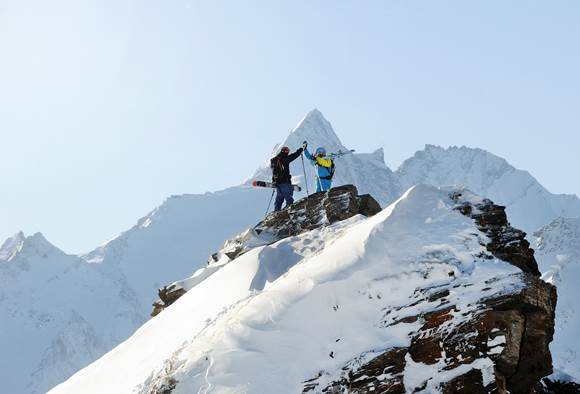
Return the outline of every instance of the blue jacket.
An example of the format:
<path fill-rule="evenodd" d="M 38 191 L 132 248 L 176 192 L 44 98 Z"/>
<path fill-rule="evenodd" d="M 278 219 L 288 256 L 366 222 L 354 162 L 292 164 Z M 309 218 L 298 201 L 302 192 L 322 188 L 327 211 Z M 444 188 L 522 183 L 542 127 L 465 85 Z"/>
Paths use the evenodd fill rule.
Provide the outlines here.
<path fill-rule="evenodd" d="M 333 175 L 332 172 L 333 161 L 329 158 L 322 158 L 313 156 L 308 150 L 309 149 L 304 149 L 304 153 L 307 159 L 311 160 L 313 165 L 317 166 L 318 177 L 322 179 L 327 178 Z"/>

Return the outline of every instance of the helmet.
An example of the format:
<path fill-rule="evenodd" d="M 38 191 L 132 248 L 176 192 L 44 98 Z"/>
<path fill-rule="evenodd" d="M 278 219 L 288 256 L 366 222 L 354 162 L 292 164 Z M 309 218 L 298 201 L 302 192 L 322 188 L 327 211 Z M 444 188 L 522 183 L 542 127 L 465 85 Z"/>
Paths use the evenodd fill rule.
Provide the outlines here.
<path fill-rule="evenodd" d="M 318 147 L 315 152 L 315 156 L 326 156 L 326 149 L 322 147 Z"/>
<path fill-rule="evenodd" d="M 285 146 L 281 148 L 280 152 L 285 154 L 289 154 L 290 150 L 289 147 Z"/>

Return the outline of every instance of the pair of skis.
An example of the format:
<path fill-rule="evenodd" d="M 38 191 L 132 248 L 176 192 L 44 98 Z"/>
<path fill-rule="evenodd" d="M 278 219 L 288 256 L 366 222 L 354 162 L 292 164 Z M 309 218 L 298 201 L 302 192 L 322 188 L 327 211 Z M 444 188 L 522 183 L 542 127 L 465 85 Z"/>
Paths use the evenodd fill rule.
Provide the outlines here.
<path fill-rule="evenodd" d="M 255 187 L 274 188 L 275 190 L 276 186 L 274 183 L 270 182 L 254 180 L 251 185 Z M 294 189 L 294 191 L 300 192 L 302 189 L 299 185 L 292 185 Z"/>
<path fill-rule="evenodd" d="M 353 153 L 356 151 L 353 149 L 345 151 L 339 150 L 338 152 L 329 154 L 328 157 L 332 159 L 335 158 L 343 156 L 347 154 Z"/>

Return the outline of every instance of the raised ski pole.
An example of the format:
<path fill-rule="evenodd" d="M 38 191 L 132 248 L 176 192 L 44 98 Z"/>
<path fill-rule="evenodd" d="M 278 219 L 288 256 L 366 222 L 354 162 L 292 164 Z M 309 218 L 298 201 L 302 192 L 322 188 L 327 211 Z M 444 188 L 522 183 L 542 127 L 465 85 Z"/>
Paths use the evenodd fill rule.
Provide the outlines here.
<path fill-rule="evenodd" d="M 305 183 L 306 187 L 307 197 L 309 197 L 308 183 L 306 173 L 304 161 L 304 157 L 303 159 L 304 154 L 302 152 L 301 157 L 302 163 L 304 175 Z"/>
<path fill-rule="evenodd" d="M 267 216 L 268 213 L 273 199 L 274 195 L 276 191 L 276 189 L 273 189 L 271 197 L 266 211 L 264 216 Z"/>

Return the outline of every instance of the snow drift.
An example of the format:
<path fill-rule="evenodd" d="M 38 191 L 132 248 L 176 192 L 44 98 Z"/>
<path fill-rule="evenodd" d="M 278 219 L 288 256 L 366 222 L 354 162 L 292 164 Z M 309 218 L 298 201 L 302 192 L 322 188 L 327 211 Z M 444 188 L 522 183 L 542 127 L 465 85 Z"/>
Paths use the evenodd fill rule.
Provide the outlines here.
<path fill-rule="evenodd" d="M 176 302 L 138 330 L 133 336 L 97 361 L 54 389 L 50 393 L 180 393 L 203 392 L 292 393 L 321 389 L 345 379 L 345 370 L 354 370 L 389 350 L 411 347 L 414 336 L 426 322 L 425 313 L 445 310 L 448 316 L 442 326 L 433 326 L 431 332 L 449 332 L 493 307 L 485 304 L 504 297 L 514 300 L 535 282 L 545 301 L 534 310 L 549 321 L 556 297 L 549 285 L 541 285 L 533 275 L 524 273 L 513 265 L 494 257 L 487 247 L 491 242 L 487 232 L 460 208 L 471 205 L 473 217 L 484 201 L 468 192 L 456 193 L 427 186 L 418 186 L 411 189 L 392 205 L 371 218 L 357 216 L 264 246 L 257 247 L 229 262 L 192 288 Z M 448 382 L 476 369 L 482 387 L 496 387 L 507 382 L 497 367 L 506 349 L 524 343 L 508 327 L 497 324 L 484 333 L 487 339 L 485 352 L 473 360 L 453 359 L 440 350 L 434 363 L 417 361 L 407 354 L 401 378 L 405 390 L 442 388 Z M 545 358 L 534 369 L 545 375 L 551 372 Z M 544 344 L 537 349 L 544 357 L 551 335 L 547 327 Z M 532 376 L 520 384 L 535 384 L 537 376 Z M 448 290 L 444 296 L 430 297 L 442 288 Z M 388 381 L 393 376 L 383 375 L 377 382 Z"/>
<path fill-rule="evenodd" d="M 269 196 L 268 191 L 253 189 L 246 183 L 215 193 L 173 196 L 137 222 L 135 226 L 83 256 L 69 256 L 52 246 L 58 253 L 46 254 L 32 242 L 23 243 L 24 235 L 19 233 L 0 248 L 0 296 L 1 328 L 0 346 L 3 350 L 0 378 L 8 392 L 40 393 L 62 381 L 124 340 L 148 319 L 158 288 L 190 275 L 206 265 L 208 255 L 213 252 L 227 239 L 262 219 Z M 550 193 L 525 171 L 517 170 L 503 159 L 485 151 L 463 147 L 445 149 L 428 145 L 394 172 L 385 165 L 383 149 L 370 153 L 357 153 L 338 158 L 335 185 L 354 184 L 361 194 L 371 193 L 383 207 L 393 202 L 412 185 L 423 183 L 437 186 L 460 184 L 507 207 L 507 211 L 513 224 L 530 233 L 560 216 L 569 217 L 580 215 L 580 202 L 576 196 L 556 195 Z M 313 146 L 324 145 L 331 151 L 352 148 L 344 146 L 329 123 L 317 109 L 310 112 L 280 144 L 298 148 L 305 139 Z M 569 366 L 577 364 L 575 356 L 580 350 L 578 344 L 563 338 L 568 348 L 557 347 L 556 358 L 562 357 Z M 264 152 L 264 163 L 252 178 L 268 179 L 270 175 L 267 165 L 270 152 Z M 296 181 L 304 185 L 301 163 L 296 160 L 292 170 Z M 577 278 L 572 269 L 561 280 L 572 288 Z M 561 327 L 573 321 L 567 312 L 558 315 L 562 320 Z M 314 189 L 312 169 L 307 167 L 309 188 Z M 567 371 L 580 380 L 577 369 L 567 367 Z M 547 262 L 541 267 L 549 267 L 553 262 Z"/>

